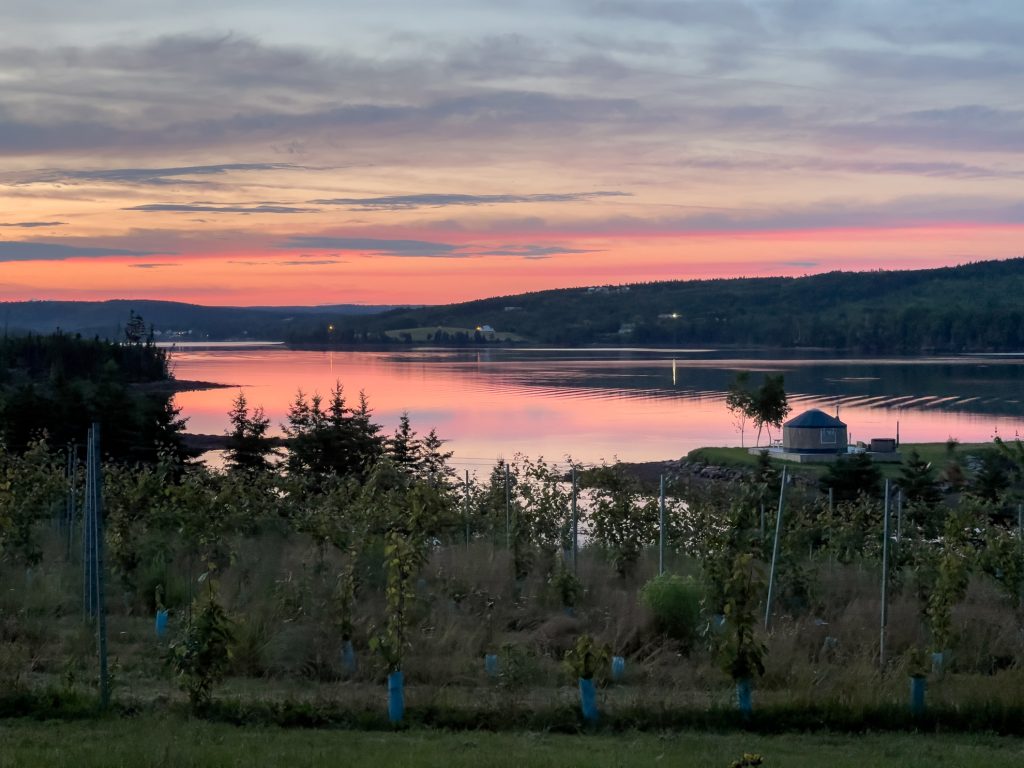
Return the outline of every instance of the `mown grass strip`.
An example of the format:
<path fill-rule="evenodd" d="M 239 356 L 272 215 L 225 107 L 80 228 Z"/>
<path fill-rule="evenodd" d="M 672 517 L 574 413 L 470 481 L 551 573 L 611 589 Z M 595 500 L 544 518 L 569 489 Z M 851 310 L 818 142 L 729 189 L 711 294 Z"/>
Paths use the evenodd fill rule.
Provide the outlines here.
<path fill-rule="evenodd" d="M 85 768 L 117 766 L 261 766 L 284 765 L 294 768 L 321 766 L 407 766 L 411 768 L 497 768 L 602 766 L 728 766 L 748 752 L 762 756 L 766 768 L 809 768 L 827 765 L 831 768 L 883 767 L 930 768 L 943 765 L 994 768 L 1020 765 L 1024 755 L 1024 744 L 1020 740 L 977 735 L 874 734 L 855 736 L 828 733 L 775 736 L 741 733 L 637 733 L 570 735 L 536 733 L 453 733 L 425 730 L 390 733 L 299 731 L 265 727 L 235 728 L 222 724 L 175 718 L 143 717 L 126 722 L 121 720 L 65 723 L 14 721 L 0 722 L 0 768 L 66 766 Z"/>

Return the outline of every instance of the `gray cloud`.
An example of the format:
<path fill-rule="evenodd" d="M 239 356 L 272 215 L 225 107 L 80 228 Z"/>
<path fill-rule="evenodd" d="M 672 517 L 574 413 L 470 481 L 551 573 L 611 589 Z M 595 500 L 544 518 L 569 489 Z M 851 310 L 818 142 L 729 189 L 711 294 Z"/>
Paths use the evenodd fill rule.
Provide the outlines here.
<path fill-rule="evenodd" d="M 1022 21 L 1018 4 L 978 8 L 946 3 L 923 19 L 913 4 L 897 1 L 855 10 L 832 0 L 577 0 L 558 12 L 585 21 L 583 35 L 533 34 L 510 10 L 458 34 L 438 35 L 393 19 L 387 25 L 393 46 L 377 51 L 371 46 L 297 47 L 234 35 L 176 34 L 129 45 L 26 45 L 0 50 L 6 96 L 0 111 L 0 154 L 116 149 L 141 153 L 243 145 L 372 151 L 387 147 L 393 155 L 461 156 L 466 164 L 494 155 L 493 143 L 508 138 L 501 152 L 572 156 L 581 148 L 607 149 L 601 138 L 635 140 L 646 149 L 664 149 L 679 139 L 744 139 L 764 128 L 770 138 L 834 141 L 831 125 L 847 114 L 870 123 L 887 97 L 910 92 L 916 105 L 949 103 L 954 82 L 988 89 L 979 101 L 1014 103 L 992 95 L 1009 88 L 1022 64 L 1016 41 Z M 195 175 L 158 176 L 130 168 L 105 172 L 125 184 L 195 183 Z M 980 125 L 961 130 L 958 146 L 984 148 L 988 135 Z M 922 82 L 944 87 L 941 98 L 907 90 Z M 275 164 L 224 164 L 224 170 L 272 168 Z M 573 145 L 576 136 L 593 143 Z"/>
<path fill-rule="evenodd" d="M 43 169 L 27 174 L 6 175 L 0 178 L 8 178 L 13 176 L 15 183 L 55 183 L 79 181 L 108 182 L 117 182 L 143 185 L 184 184 L 183 177 L 223 175 L 232 172 L 261 171 L 304 168 L 297 165 L 281 163 L 225 163 L 227 164 L 153 168 L 125 168 L 82 170 L 60 169 Z"/>
<path fill-rule="evenodd" d="M 157 263 L 149 262 L 147 263 L 139 263 L 127 265 L 132 268 L 143 269 L 151 269 L 182 266 L 178 263 Z"/>
<path fill-rule="evenodd" d="M 842 49 L 835 49 L 822 53 L 822 60 L 844 74 L 860 78 L 867 78 L 906 82 L 947 84 L 957 80 L 990 80 L 1016 75 L 1024 62 L 1020 56 L 1008 56 L 1004 54 L 971 54 L 967 52 L 958 56 L 915 52 Z"/>
<path fill-rule="evenodd" d="M 734 212 L 706 213 L 663 220 L 660 226 L 682 233 L 695 232 L 744 232 L 847 228 L 901 228 L 950 223 L 963 224 L 1024 224 L 1024 202 L 996 197 L 936 196 L 908 196 L 877 203 L 869 203 L 854 199 L 828 199 L 812 205 L 791 206 L 757 210 L 738 210 Z M 612 221 L 608 225 L 613 229 L 626 223 Z"/>
<path fill-rule="evenodd" d="M 431 47 L 412 37 L 392 58 L 329 54 L 231 36 L 180 36 L 147 41 L 140 45 L 0 51 L 0 62 L 14 74 L 13 96 L 0 107 L 0 154 L 116 150 L 129 152 L 247 146 L 303 147 L 303 152 L 343 147 L 354 155 L 386 149 L 398 164 L 428 146 L 435 162 L 470 163 L 493 154 L 493 143 L 504 140 L 502 154 L 587 161 L 586 151 L 604 151 L 608 139 L 636 141 L 653 158 L 679 137 L 720 142 L 758 140 L 834 143 L 860 134 L 878 146 L 907 144 L 905 118 L 877 113 L 888 88 L 959 81 L 997 87 L 1022 67 L 1010 50 L 995 54 L 966 48 L 949 54 L 868 46 L 810 44 L 796 51 L 776 44 L 795 19 L 833 29 L 863 27 L 835 3 L 779 2 L 755 5 L 729 0 L 634 2 L 613 0 L 587 4 L 590 19 L 621 26 L 629 39 L 636 33 L 629 20 L 659 20 L 697 29 L 706 39 L 687 46 L 688 59 L 659 53 L 655 38 L 642 50 L 606 42 L 600 48 L 577 37 L 559 46 L 549 39 L 518 34 L 482 35 Z M 221 165 L 41 172 L 35 179 L 155 185 L 208 183 L 227 172 L 293 168 L 287 163 L 226 163 Z M 1011 123 L 1002 129 L 980 121 L 954 125 L 942 148 L 977 149 L 1012 148 L 1020 127 Z M 357 210 L 489 203 L 412 201 L 400 195 L 380 198 L 324 198 L 322 204 L 355 206 Z M 885 77 L 887 82 L 867 88 L 864 82 Z M 939 128 L 930 146 L 939 146 Z"/>
<path fill-rule="evenodd" d="M 145 204 L 121 209 L 129 211 L 164 212 L 200 212 L 246 214 L 256 213 L 279 214 L 314 213 L 319 209 L 269 204 L 237 205 L 218 205 L 210 203 L 196 203 L 184 204 L 158 203 L 156 204 Z"/>
<path fill-rule="evenodd" d="M 388 61 L 341 56 L 323 57 L 306 50 L 285 48 L 229 37 L 166 37 L 134 47 L 0 50 L 0 61 L 12 74 L 13 84 L 4 86 L 13 96 L 0 106 L 0 155 L 113 148 L 143 150 L 238 145 L 243 142 L 280 142 L 287 146 L 303 146 L 323 132 L 330 139 L 386 141 L 396 135 L 423 136 L 431 132 L 488 139 L 508 133 L 516 123 L 598 125 L 602 121 L 620 121 L 637 110 L 630 98 L 580 96 L 578 89 L 515 90 L 506 82 L 480 90 L 475 79 L 500 80 L 509 73 L 462 69 L 455 76 L 445 63 L 423 55 Z M 178 175 L 171 177 L 129 168 L 78 177 L 136 183 L 164 183 L 208 166 L 162 169 Z M 225 164 L 225 170 L 254 170 L 263 164 Z"/>
<path fill-rule="evenodd" d="M 530 260 L 546 259 L 558 255 L 577 254 L 599 252 L 593 249 L 580 249 L 564 247 L 530 244 L 528 245 L 510 245 L 478 252 L 476 255 L 483 256 L 505 256 L 518 257 Z"/>
<path fill-rule="evenodd" d="M 597 2 L 588 2 L 584 5 L 594 15 L 638 19 L 687 27 L 706 26 L 748 33 L 764 34 L 765 30 L 759 15 L 748 4 L 734 0 L 601 0 Z"/>
<path fill-rule="evenodd" d="M 957 179 L 1010 178 L 1024 177 L 1024 169 L 988 166 L 941 160 L 931 161 L 878 161 L 859 156 L 850 158 L 832 157 L 827 158 L 798 155 L 778 155 L 737 153 L 730 156 L 690 156 L 676 162 L 675 166 L 706 170 L 739 171 L 764 170 L 781 172 L 802 170 L 880 175 L 902 175 Z"/>
<path fill-rule="evenodd" d="M 1021 12 L 1021 6 L 1014 0 L 1009 0 L 998 8 L 993 8 L 990 0 L 984 3 L 958 4 L 945 13 L 929 14 L 926 18 L 916 13 L 905 19 L 889 17 L 887 24 L 882 21 L 865 23 L 864 28 L 883 40 L 900 45 L 968 44 L 976 47 L 994 46 L 1019 50 L 1020 41 L 1024 36 L 1024 16 Z"/>
<path fill-rule="evenodd" d="M 893 144 L 936 149 L 953 149 L 992 152 L 998 151 L 1017 152 L 1024 151 L 1024 110 L 999 109 L 980 104 L 966 104 L 958 106 L 902 112 L 856 122 L 839 122 L 827 130 L 835 136 L 875 146 Z"/>
<path fill-rule="evenodd" d="M 309 259 L 305 260 L 285 261 L 277 262 L 277 263 L 283 266 L 317 266 L 338 264 L 343 263 L 347 263 L 346 261 L 337 259 Z"/>
<path fill-rule="evenodd" d="M 143 256 L 161 254 L 167 251 L 142 251 L 103 247 L 76 246 L 50 242 L 40 242 L 0 241 L 0 262 L 39 261 L 57 261 L 83 257 L 122 256 Z"/>
<path fill-rule="evenodd" d="M 0 227 L 25 228 L 36 228 L 58 226 L 66 225 L 66 222 L 56 221 L 26 221 L 24 222 L 0 222 Z"/>
<path fill-rule="evenodd" d="M 488 247 L 471 244 L 459 245 L 431 241 L 365 238 L 347 238 L 311 236 L 295 236 L 276 247 L 285 249 L 295 248 L 320 249 L 341 252 L 364 252 L 387 256 L 447 258 L 516 257 L 529 260 L 549 258 L 558 255 L 595 252 L 588 249 L 580 249 L 542 244 L 516 244 Z M 311 263 L 307 261 L 296 261 L 294 265 Z M 301 258 L 309 258 L 304 254 Z"/>
<path fill-rule="evenodd" d="M 443 243 L 416 240 L 398 239 L 351 238 L 320 236 L 294 236 L 276 247 L 284 249 L 322 249 L 343 252 L 368 252 L 380 255 L 411 257 L 429 257 L 462 258 L 468 255 L 461 251 L 461 246 Z"/>
<path fill-rule="evenodd" d="M 449 194 L 419 194 L 363 198 L 335 198 L 311 200 L 311 204 L 347 206 L 352 211 L 387 210 L 409 210 L 427 207 L 436 208 L 454 206 L 475 206 L 520 203 L 547 203 L 576 202 L 594 198 L 630 196 L 629 193 L 613 191 L 597 191 L 586 193 L 547 193 L 520 195 L 507 194 L 493 195 Z"/>
<path fill-rule="evenodd" d="M 899 197 L 876 202 L 867 202 L 853 197 L 824 199 L 810 204 L 785 203 L 731 208 L 702 208 L 698 206 L 677 206 L 678 214 L 647 218 L 629 215 L 622 215 L 576 220 L 559 225 L 559 231 L 566 235 L 603 236 L 620 236 L 623 232 L 640 234 L 649 233 L 669 237 L 676 235 L 748 233 L 857 228 L 862 229 L 897 229 L 951 224 L 971 226 L 990 225 L 1024 225 L 1024 200 L 1010 196 L 920 195 Z M 488 229 L 506 236 L 509 232 L 532 233 L 539 235 L 549 229 L 544 223 L 526 219 L 503 218 L 488 221 Z M 499 254 L 511 248 L 477 249 L 473 255 Z"/>

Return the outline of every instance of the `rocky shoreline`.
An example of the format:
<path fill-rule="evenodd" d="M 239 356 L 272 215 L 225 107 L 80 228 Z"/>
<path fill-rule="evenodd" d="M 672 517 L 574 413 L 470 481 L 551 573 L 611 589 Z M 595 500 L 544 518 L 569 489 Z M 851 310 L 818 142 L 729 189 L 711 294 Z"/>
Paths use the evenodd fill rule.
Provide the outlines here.
<path fill-rule="evenodd" d="M 708 484 L 725 484 L 740 483 L 753 477 L 753 469 L 749 467 L 732 466 L 711 464 L 700 460 L 692 460 L 685 456 L 678 459 L 662 461 L 632 463 L 624 461 L 623 466 L 646 486 L 650 488 L 656 487 L 661 476 L 693 485 Z M 799 486 L 817 483 L 817 479 L 791 470 L 789 475 L 791 484 Z"/>
<path fill-rule="evenodd" d="M 751 476 L 751 472 L 748 468 L 720 466 L 698 461 L 692 461 L 685 457 L 678 459 L 639 463 L 623 462 L 622 466 L 646 485 L 657 484 L 661 475 L 693 482 L 739 482 Z"/>

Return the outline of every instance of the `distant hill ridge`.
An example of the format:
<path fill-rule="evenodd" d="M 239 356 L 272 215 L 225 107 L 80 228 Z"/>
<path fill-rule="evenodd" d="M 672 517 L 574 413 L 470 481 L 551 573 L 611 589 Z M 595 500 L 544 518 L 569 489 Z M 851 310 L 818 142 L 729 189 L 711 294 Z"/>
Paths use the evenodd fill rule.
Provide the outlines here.
<path fill-rule="evenodd" d="M 368 340 L 393 330 L 413 328 L 490 326 L 499 333 L 513 333 L 542 344 L 711 344 L 833 348 L 878 353 L 915 353 L 921 351 L 1024 351 L 1024 257 L 932 269 L 826 273 L 802 277 L 731 278 L 643 283 L 614 287 L 560 289 L 414 309 L 397 309 L 366 319 L 339 321 L 340 328 L 363 328 Z"/>
<path fill-rule="evenodd" d="M 297 344 L 322 345 L 426 343 L 487 344 L 505 336 L 551 345 L 628 344 L 746 345 L 784 347 L 819 347 L 881 354 L 982 351 L 1024 351 L 1024 261 L 1023 257 L 932 269 L 826 273 L 802 277 L 726 278 L 556 289 L 438 306 L 398 307 L 347 305 L 311 307 L 208 307 L 164 301 L 48 302 L 0 302 L 0 320 L 8 330 L 51 332 L 54 328 L 115 338 L 132 310 L 161 331 L 192 330 L 192 338 L 281 340 Z"/>
<path fill-rule="evenodd" d="M 367 315 L 394 309 L 394 305 L 381 306 L 345 304 L 323 306 L 249 307 L 205 306 L 171 301 L 117 299 L 97 302 L 55 301 L 0 302 L 0 321 L 7 332 L 26 332 L 49 333 L 59 328 L 63 331 L 104 338 L 119 339 L 131 311 L 138 314 L 161 335 L 192 331 L 192 336 L 201 339 L 258 338 L 265 340 L 281 340 L 289 323 L 300 327 L 299 332 L 309 332 L 301 327 L 309 322 L 311 328 L 330 322 L 331 318 L 348 315 Z"/>

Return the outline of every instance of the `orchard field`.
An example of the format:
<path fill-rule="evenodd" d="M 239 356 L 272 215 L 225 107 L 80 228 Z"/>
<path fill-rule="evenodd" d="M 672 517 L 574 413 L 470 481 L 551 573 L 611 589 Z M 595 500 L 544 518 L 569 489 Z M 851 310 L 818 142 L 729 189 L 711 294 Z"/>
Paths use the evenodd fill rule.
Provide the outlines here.
<path fill-rule="evenodd" d="M 276 456 L 265 438 L 267 420 L 240 396 L 233 411 L 227 465 L 216 470 L 189 460 L 168 440 L 141 459 L 122 433 L 111 454 L 101 440 L 114 428 L 103 422 L 96 441 L 70 449 L 53 443 L 46 431 L 5 442 L 0 464 L 0 716 L 45 718 L 140 717 L 143 724 L 187 715 L 220 724 L 341 728 L 368 731 L 430 727 L 452 731 L 657 732 L 698 728 L 756 733 L 898 731 L 1024 733 L 1023 605 L 1024 563 L 1019 517 L 1024 451 L 1018 442 L 963 450 L 952 443 L 930 464 L 908 451 L 903 466 L 886 480 L 864 456 L 840 463 L 821 476 L 783 483 L 780 469 L 763 456 L 733 482 L 698 483 L 689 477 L 666 477 L 663 498 L 619 465 L 586 468 L 517 456 L 479 480 L 454 476 L 438 435 L 418 436 L 406 419 L 393 436 L 380 434 L 365 396 L 352 403 L 339 386 L 327 399 L 298 395 L 286 423 L 288 451 Z M 162 434 L 174 437 L 172 413 Z"/>

